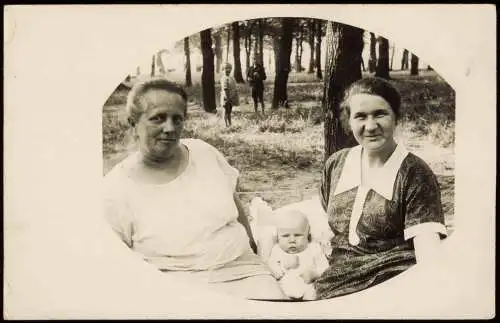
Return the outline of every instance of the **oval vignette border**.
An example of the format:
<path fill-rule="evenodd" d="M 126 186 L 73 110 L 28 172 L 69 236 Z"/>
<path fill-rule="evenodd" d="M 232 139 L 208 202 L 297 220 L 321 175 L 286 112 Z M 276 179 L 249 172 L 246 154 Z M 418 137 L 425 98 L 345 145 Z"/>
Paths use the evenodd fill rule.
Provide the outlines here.
<path fill-rule="evenodd" d="M 473 60 L 475 53 L 473 48 L 467 52 L 466 45 L 457 45 L 461 38 L 466 39 L 473 43 L 472 47 L 483 38 L 470 39 L 460 32 L 460 18 L 441 24 L 437 19 L 443 11 L 432 11 L 432 7 L 390 6 L 391 11 L 407 12 L 400 15 L 394 14 L 393 19 L 385 18 L 383 23 L 378 21 L 388 6 L 362 6 L 356 13 L 355 6 L 318 5 L 305 7 L 300 5 L 288 6 L 275 5 L 257 6 L 246 5 L 245 14 L 233 14 L 233 5 L 195 6 L 167 6 L 140 6 L 136 9 L 143 14 L 115 6 L 87 8 L 82 10 L 82 16 L 88 18 L 95 14 L 94 26 L 85 30 L 82 17 L 77 17 L 80 6 L 55 10 L 52 17 L 65 13 L 75 16 L 75 25 L 82 24 L 81 29 L 76 28 L 76 32 L 84 31 L 86 36 L 82 45 L 91 45 L 75 54 L 77 65 L 69 67 L 72 76 L 83 75 L 88 89 L 87 100 L 74 107 L 94 107 L 98 110 L 116 85 L 135 61 L 142 61 L 157 49 L 159 43 L 174 42 L 200 30 L 232 21 L 272 16 L 298 16 L 338 21 L 378 33 L 422 57 L 452 86 L 456 93 L 456 145 L 455 158 L 456 162 L 455 213 L 455 230 L 443 247 L 444 259 L 457 264 L 450 276 L 458 275 L 461 269 L 470 272 L 476 270 L 472 265 L 466 268 L 459 254 L 472 253 L 476 252 L 476 245 L 458 244 L 466 236 L 471 237 L 472 233 L 465 234 L 461 228 L 475 228 L 481 224 L 490 224 L 489 213 L 472 225 L 464 223 L 471 220 L 466 215 L 483 210 L 489 212 L 490 208 L 475 209 L 466 203 L 471 189 L 466 184 L 472 181 L 471 175 L 463 172 L 475 165 L 467 156 L 473 153 L 475 140 L 482 139 L 484 144 L 477 147 L 479 153 L 484 150 L 490 139 L 472 135 L 468 139 L 463 136 L 472 130 L 463 121 L 473 118 L 465 116 L 468 106 L 478 106 L 477 99 L 467 93 L 469 89 L 467 81 L 474 81 L 480 85 L 484 85 L 479 78 L 486 70 L 481 70 L 482 62 Z M 432 297 L 424 297 L 422 287 L 407 283 L 418 280 L 419 269 L 410 270 L 387 282 L 368 291 L 341 298 L 311 303 L 294 304 L 258 303 L 247 301 L 238 301 L 228 298 L 222 307 L 208 299 L 198 300 L 206 304 L 195 309 L 184 297 L 172 297 L 167 308 L 160 310 L 159 303 L 155 301 L 154 305 L 138 304 L 135 313 L 131 317 L 181 317 L 185 315 L 196 317 L 281 317 L 285 316 L 302 317 L 329 317 L 342 318 L 365 317 L 458 317 L 467 315 L 467 298 L 460 298 L 454 293 L 469 292 L 474 285 L 468 281 L 464 281 L 462 286 L 454 286 L 454 277 L 448 277 L 447 290 L 432 289 Z M 43 313 L 50 317 L 80 317 L 101 312 L 102 317 L 116 317 L 120 304 L 110 305 L 111 311 L 107 312 L 107 307 L 96 307 L 95 303 L 83 304 L 73 304 L 70 297 L 51 295 L 50 299 L 60 303 L 47 306 L 45 310 L 37 309 L 39 315 Z M 82 145 L 86 152 L 91 151 L 90 155 L 101 161 L 102 146 L 95 147 L 95 142 L 101 142 L 100 110 L 98 116 L 88 117 L 96 111 L 91 109 L 84 116 L 93 121 L 83 122 L 85 136 Z M 92 160 L 91 165 L 97 169 L 82 171 L 82 177 L 95 171 L 88 179 L 82 181 L 89 192 L 98 187 L 102 172 L 102 165 Z M 420 14 L 429 29 L 417 31 L 398 26 L 418 25 L 421 21 L 411 20 L 411 16 L 420 10 L 425 11 L 425 7 L 429 8 L 425 15 Z M 429 301 L 418 304 L 405 303 L 402 299 L 406 294 L 401 292 L 401 286 L 406 286 L 417 299 Z M 481 300 L 477 299 L 474 303 L 477 315 L 484 317 L 491 315 L 492 307 L 481 307 Z M 107 71 L 98 71 L 86 70 L 88 61 L 97 62 L 98 66 L 105 66 Z M 95 249 L 86 249 L 79 245 L 69 244 L 71 252 L 82 253 L 95 251 Z M 90 194 L 95 204 L 88 207 L 91 212 L 99 209 L 99 192 Z M 451 63 L 446 49 L 464 50 L 462 56 L 456 55 Z M 396 299 L 393 305 L 384 304 L 379 298 L 385 295 L 391 295 Z M 30 313 L 21 311 L 26 307 L 17 305 L 18 311 L 12 315 L 20 317 L 29 317 Z M 108 19 L 112 19 L 115 26 L 108 29 L 98 30 Z M 484 261 L 490 250 L 485 250 L 482 254 L 472 257 L 473 260 Z M 456 16 L 466 14 L 463 10 L 449 10 L 447 14 Z M 438 296 L 447 301 L 446 305 L 434 306 Z M 131 19 L 135 20 L 135 26 L 140 25 L 145 28 L 132 28 L 127 25 Z M 103 53 L 103 39 L 108 42 L 109 53 Z M 403 39 L 404 32 L 414 35 L 410 41 Z M 475 94 L 485 94 L 487 89 L 474 89 Z M 191 16 L 193 24 L 181 19 L 187 15 Z M 440 43 L 434 43 L 425 37 L 437 37 Z M 168 36 L 157 29 L 168 30 L 173 28 Z M 474 242 L 485 243 L 484 239 L 474 237 Z M 25 301 L 32 306 L 38 302 L 30 299 Z M 127 37 L 115 33 L 121 29 Z M 471 73 L 466 80 L 464 76 L 467 70 Z M 97 82 L 93 81 L 97 73 L 100 78 Z M 69 42 L 58 46 L 67 46 L 74 45 Z M 123 54 L 121 59 L 116 59 L 118 53 Z M 160 312 L 147 313 L 155 308 Z M 76 97 L 84 97 L 82 93 L 76 93 Z M 430 30 L 433 25 L 440 30 Z M 492 105 L 488 100 L 483 106 Z M 35 14 L 43 15 L 43 9 Z M 491 306 L 491 300 L 483 300 Z M 78 79 L 74 84 L 83 84 Z M 87 126 L 95 122 L 94 128 Z M 35 11 L 24 13 L 33 15 Z M 137 51 L 129 51 L 132 46 Z M 91 51 L 88 55 L 84 55 L 85 51 Z M 144 269 L 143 274 L 151 274 Z M 482 273 L 490 275 L 490 270 Z M 481 284 L 481 288 L 486 287 L 486 283 Z M 14 14 L 23 14 L 21 10 Z M 172 19 L 167 21 L 168 14 Z M 20 23 L 17 28 L 23 29 Z M 481 231 L 473 233 L 481 235 Z M 82 235 L 81 239 L 89 239 Z M 212 300 L 220 300 L 214 296 Z M 471 147 L 473 151 L 465 149 Z"/>

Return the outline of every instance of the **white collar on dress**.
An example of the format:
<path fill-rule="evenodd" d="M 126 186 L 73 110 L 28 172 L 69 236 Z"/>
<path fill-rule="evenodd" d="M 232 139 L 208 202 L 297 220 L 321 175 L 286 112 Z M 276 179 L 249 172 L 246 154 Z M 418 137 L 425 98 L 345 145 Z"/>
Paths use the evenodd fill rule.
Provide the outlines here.
<path fill-rule="evenodd" d="M 396 148 L 384 165 L 378 170 L 374 181 L 368 186 L 388 200 L 392 200 L 394 183 L 399 170 L 402 163 L 408 154 L 408 152 L 402 145 L 398 144 Z M 356 187 L 360 186 L 361 182 L 361 162 L 362 146 L 359 145 L 354 147 L 348 152 L 334 195 L 342 193 Z"/>

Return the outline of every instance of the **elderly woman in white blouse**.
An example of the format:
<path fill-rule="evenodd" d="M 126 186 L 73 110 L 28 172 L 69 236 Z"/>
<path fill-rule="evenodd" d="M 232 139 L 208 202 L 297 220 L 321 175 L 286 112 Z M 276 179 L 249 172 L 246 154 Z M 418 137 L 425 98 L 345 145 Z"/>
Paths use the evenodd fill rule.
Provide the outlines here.
<path fill-rule="evenodd" d="M 129 248 L 141 254 L 145 260 L 167 274 L 212 285 L 233 294 L 252 299 L 280 299 L 285 298 L 265 263 L 255 253 L 255 244 L 248 221 L 235 194 L 239 172 L 229 164 L 221 153 L 212 146 L 200 140 L 192 139 L 180 139 L 184 125 L 187 107 L 187 95 L 181 87 L 162 78 L 152 78 L 135 84 L 127 99 L 127 112 L 139 149 L 113 168 L 105 177 L 105 214 L 114 231 Z"/>

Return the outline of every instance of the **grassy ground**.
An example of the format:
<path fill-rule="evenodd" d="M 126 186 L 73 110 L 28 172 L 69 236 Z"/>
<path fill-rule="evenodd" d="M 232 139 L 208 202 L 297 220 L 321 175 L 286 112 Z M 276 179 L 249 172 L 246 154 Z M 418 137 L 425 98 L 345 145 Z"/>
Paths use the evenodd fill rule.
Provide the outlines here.
<path fill-rule="evenodd" d="M 275 208 L 311 197 L 317 193 L 323 156 L 323 123 L 316 118 L 322 93 L 322 83 L 315 80 L 313 75 L 291 73 L 288 93 L 291 108 L 287 110 L 269 111 L 272 94 L 272 81 L 268 80 L 265 90 L 266 110 L 265 116 L 254 115 L 248 85 L 239 85 L 241 105 L 233 110 L 233 125 L 229 128 L 225 127 L 220 106 L 216 114 L 205 113 L 200 106 L 201 92 L 199 83 L 188 89 L 190 100 L 184 137 L 203 139 L 218 148 L 241 173 L 239 192 L 243 201 L 247 202 L 256 196 L 260 196 Z M 448 228 L 453 231 L 454 179 L 454 150 L 455 94 L 452 88 L 434 72 L 422 71 L 422 76 L 410 77 L 407 72 L 392 72 L 394 85 L 400 90 L 403 100 L 402 118 L 396 133 L 397 140 L 426 161 L 437 175 L 442 193 L 442 199 Z M 106 103 L 103 111 L 103 144 L 104 174 L 125 157 L 134 146 L 130 139 L 125 120 L 124 109 L 125 92 L 116 91 Z"/>

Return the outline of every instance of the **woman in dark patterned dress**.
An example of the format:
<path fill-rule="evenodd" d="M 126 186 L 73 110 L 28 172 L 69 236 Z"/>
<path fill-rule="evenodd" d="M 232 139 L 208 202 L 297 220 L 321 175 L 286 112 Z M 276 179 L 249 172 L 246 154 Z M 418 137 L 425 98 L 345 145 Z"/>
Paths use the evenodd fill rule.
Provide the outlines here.
<path fill-rule="evenodd" d="M 432 259 L 441 239 L 447 235 L 441 203 L 440 191 L 436 177 L 425 162 L 395 142 L 393 135 L 400 113 L 401 98 L 396 89 L 388 82 L 379 78 L 364 78 L 353 84 L 346 92 L 346 96 L 341 106 L 341 112 L 359 145 L 336 152 L 325 162 L 320 190 L 320 199 L 334 235 L 331 242 L 333 249 L 329 258 L 330 266 L 315 283 L 318 299 L 331 298 L 359 291 L 382 282 L 404 271 L 416 263 Z"/>

